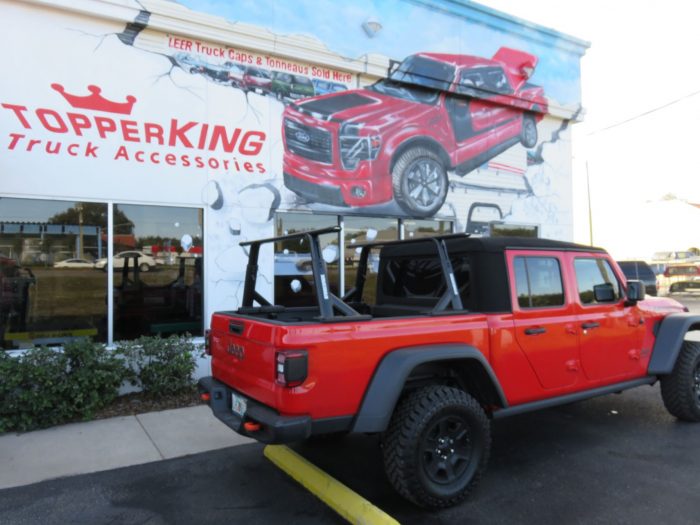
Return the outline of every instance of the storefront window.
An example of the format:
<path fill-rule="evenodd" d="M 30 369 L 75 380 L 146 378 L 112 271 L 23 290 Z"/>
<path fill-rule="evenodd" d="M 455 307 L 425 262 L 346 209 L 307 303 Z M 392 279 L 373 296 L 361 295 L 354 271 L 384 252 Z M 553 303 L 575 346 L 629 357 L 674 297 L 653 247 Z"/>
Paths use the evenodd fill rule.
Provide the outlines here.
<path fill-rule="evenodd" d="M 452 231 L 452 223 L 448 221 L 420 220 L 407 219 L 403 221 L 404 231 L 404 238 L 407 239 L 427 237 L 450 234 Z"/>
<path fill-rule="evenodd" d="M 0 341 L 4 349 L 27 348 L 36 345 L 59 345 L 79 337 L 90 337 L 97 341 L 106 341 L 107 328 L 106 275 L 94 267 L 94 263 L 106 254 L 107 222 L 107 204 L 98 203 L 56 201 L 4 198 L 0 199 Z"/>
<path fill-rule="evenodd" d="M 119 204 L 114 206 L 114 256 L 113 260 L 114 282 L 114 340 L 131 339 L 144 335 L 156 335 L 184 334 L 203 335 L 202 304 L 203 274 L 203 214 L 201 209 L 189 208 Z M 104 271 L 107 267 L 107 260 L 103 259 L 96 264 Z"/>
<path fill-rule="evenodd" d="M 354 286 L 361 250 L 359 245 L 371 242 L 398 240 L 399 236 L 398 220 L 385 218 L 361 217 L 344 217 L 345 242 L 346 246 L 344 259 L 345 263 L 345 287 L 347 291 Z M 363 288 L 363 300 L 370 304 L 374 304 L 376 297 L 376 288 L 379 257 L 378 250 L 372 250 L 369 257 L 365 284 Z"/>
<path fill-rule="evenodd" d="M 317 304 L 316 294 L 313 279 L 310 252 L 307 239 L 301 238 L 275 242 L 275 292 L 274 303 L 285 306 L 312 306 Z M 279 213 L 276 217 L 276 236 L 286 235 L 306 231 L 330 227 L 337 225 L 337 216 Z M 338 234 L 330 233 L 319 237 L 321 251 L 327 266 L 330 289 L 333 294 L 339 295 L 340 254 Z"/>

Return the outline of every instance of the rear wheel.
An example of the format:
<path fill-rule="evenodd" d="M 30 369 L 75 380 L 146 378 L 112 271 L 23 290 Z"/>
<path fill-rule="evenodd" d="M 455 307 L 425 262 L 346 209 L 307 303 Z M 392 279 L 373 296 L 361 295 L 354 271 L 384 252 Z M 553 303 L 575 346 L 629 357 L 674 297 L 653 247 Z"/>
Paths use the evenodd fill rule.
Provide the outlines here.
<path fill-rule="evenodd" d="M 529 149 L 535 147 L 537 143 L 538 138 L 538 134 L 535 120 L 532 115 L 525 115 L 523 118 L 521 134 L 521 143 L 524 147 Z"/>
<path fill-rule="evenodd" d="M 141 263 L 143 264 L 140 264 L 139 268 L 141 272 L 147 272 L 150 270 L 150 266 L 146 263 Z"/>
<path fill-rule="evenodd" d="M 490 424 L 483 410 L 477 401 L 463 391 L 450 387 L 435 385 L 418 390 L 404 398 L 397 407 L 383 441 L 383 455 L 386 474 L 394 488 L 404 497 L 422 507 L 441 508 L 452 506 L 463 500 L 477 483 L 487 464 L 490 447 Z"/>
<path fill-rule="evenodd" d="M 434 215 L 442 206 L 446 198 L 448 187 L 447 173 L 440 157 L 433 151 L 427 148 L 419 146 L 407 150 L 398 158 L 392 170 L 392 182 L 394 197 L 399 206 L 411 216 L 426 217 Z"/>
<path fill-rule="evenodd" d="M 666 408 L 673 416 L 684 421 L 695 422 L 700 422 L 700 342 L 684 341 L 673 370 L 670 375 L 662 377 L 661 382 L 662 399 Z"/>

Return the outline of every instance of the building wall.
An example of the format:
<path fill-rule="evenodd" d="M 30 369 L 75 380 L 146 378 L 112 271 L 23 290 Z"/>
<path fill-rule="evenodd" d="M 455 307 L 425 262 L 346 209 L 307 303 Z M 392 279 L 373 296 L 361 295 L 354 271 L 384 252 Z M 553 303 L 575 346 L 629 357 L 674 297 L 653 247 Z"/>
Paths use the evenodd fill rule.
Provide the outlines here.
<path fill-rule="evenodd" d="M 538 142 L 528 149 L 518 141 L 497 155 L 490 155 L 464 175 L 447 170 L 444 204 L 427 216 L 454 222 L 456 231 L 467 231 L 480 213 L 508 223 L 537 225 L 541 236 L 571 240 L 572 220 L 570 123 L 581 117 L 578 62 L 587 44 L 468 2 L 373 0 L 343 5 L 328 1 L 282 4 L 271 0 L 220 4 L 218 13 L 197 12 L 210 4 L 187 0 L 182 5 L 163 1 L 46 0 L 23 2 L 0 1 L 4 27 L 1 39 L 14 52 L 5 54 L 3 88 L 0 97 L 0 196 L 120 204 L 139 204 L 203 209 L 205 258 L 205 319 L 214 311 L 238 306 L 246 258 L 239 241 L 273 235 L 275 212 L 396 217 L 415 216 L 391 199 L 368 205 L 337 206 L 299 197 L 284 184 L 283 173 L 285 149 L 281 122 L 292 104 L 241 79 L 244 67 L 255 66 L 267 72 L 298 74 L 317 84 L 315 90 L 329 89 L 331 81 L 348 95 L 387 76 L 392 65 L 415 53 L 448 53 L 488 59 L 504 46 L 535 57 L 534 74 L 525 82 L 541 86 L 545 102 L 536 106 Z M 400 113 L 412 104 L 404 100 L 384 116 L 369 117 L 369 110 L 354 118 L 376 128 L 385 149 L 399 131 L 410 135 L 415 110 Z M 483 111 L 509 111 L 516 121 L 533 108 L 525 85 L 505 97 L 482 91 L 473 100 L 485 100 Z M 368 159 L 368 172 L 391 188 L 389 168 L 380 169 Z M 368 15 L 383 26 L 373 39 L 361 28 Z M 265 251 L 260 261 L 266 275 L 273 274 L 273 254 Z M 434 115 L 422 124 L 427 128 L 450 128 Z M 496 128 L 482 138 L 503 143 Z M 336 184 L 330 177 L 317 186 Z"/>

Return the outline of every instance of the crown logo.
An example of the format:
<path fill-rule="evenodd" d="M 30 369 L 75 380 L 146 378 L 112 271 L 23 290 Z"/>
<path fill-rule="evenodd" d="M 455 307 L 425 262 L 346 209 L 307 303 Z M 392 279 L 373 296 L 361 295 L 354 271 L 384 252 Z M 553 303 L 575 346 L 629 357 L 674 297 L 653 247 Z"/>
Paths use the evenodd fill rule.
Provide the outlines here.
<path fill-rule="evenodd" d="M 72 107 L 76 108 L 94 110 L 106 112 L 130 115 L 134 104 L 137 100 L 134 96 L 130 95 L 126 97 L 126 102 L 116 102 L 108 100 L 101 95 L 101 88 L 94 85 L 88 85 L 88 91 L 92 94 L 85 96 L 72 95 L 66 92 L 64 87 L 61 84 L 55 83 L 50 85 L 54 90 L 61 94 Z"/>

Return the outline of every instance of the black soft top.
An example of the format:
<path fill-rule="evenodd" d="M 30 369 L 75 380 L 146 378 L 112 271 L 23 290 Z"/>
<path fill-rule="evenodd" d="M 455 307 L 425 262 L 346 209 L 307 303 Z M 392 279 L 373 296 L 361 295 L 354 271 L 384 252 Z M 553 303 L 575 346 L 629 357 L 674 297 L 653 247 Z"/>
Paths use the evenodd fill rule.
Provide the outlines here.
<path fill-rule="evenodd" d="M 562 241 L 538 238 L 510 237 L 469 237 L 465 235 L 455 235 L 445 239 L 446 247 L 450 253 L 477 252 L 502 253 L 506 250 L 524 249 L 529 250 L 570 251 L 585 252 L 607 253 L 604 249 L 600 248 Z M 429 237 L 425 242 L 414 241 L 409 243 L 403 242 L 388 244 L 383 247 L 381 253 L 381 257 L 398 257 L 412 255 L 426 255 L 435 253 L 435 248 Z"/>
<path fill-rule="evenodd" d="M 463 301 L 465 309 L 487 313 L 506 312 L 512 311 L 508 274 L 506 263 L 505 251 L 518 249 L 538 251 L 565 251 L 606 253 L 604 249 L 561 241 L 537 238 L 507 237 L 487 237 L 473 238 L 461 233 L 461 235 L 444 236 L 444 243 L 450 257 L 466 258 L 469 262 L 471 294 Z M 393 258 L 433 257 L 437 255 L 435 242 L 430 238 L 426 238 L 424 243 L 422 239 L 386 244 L 381 248 L 380 257 L 384 266 Z M 378 277 L 382 278 L 383 272 L 381 268 Z"/>

